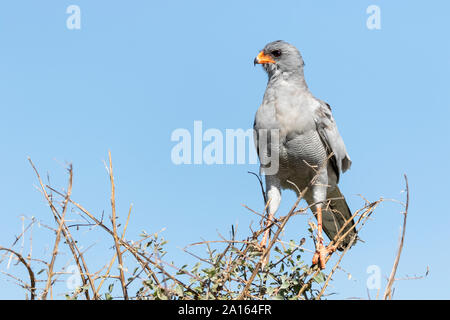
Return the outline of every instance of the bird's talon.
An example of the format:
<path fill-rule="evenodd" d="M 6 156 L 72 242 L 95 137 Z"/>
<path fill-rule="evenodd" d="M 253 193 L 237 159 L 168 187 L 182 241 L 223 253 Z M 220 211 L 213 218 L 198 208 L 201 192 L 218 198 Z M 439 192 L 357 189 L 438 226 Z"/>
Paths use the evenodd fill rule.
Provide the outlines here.
<path fill-rule="evenodd" d="M 320 269 L 325 269 L 326 265 L 326 257 L 330 254 L 334 252 L 335 250 L 333 246 L 325 247 L 322 243 L 318 242 L 316 249 L 316 253 L 315 251 L 312 261 L 312 265 L 319 265 Z"/>
<path fill-rule="evenodd" d="M 337 246 L 333 245 L 329 245 L 327 248 L 327 250 L 329 254 L 333 253 L 337 250 Z"/>
<path fill-rule="evenodd" d="M 316 251 L 314 255 L 312 260 L 312 264 L 314 265 L 318 264 L 319 260 L 319 253 Z"/>

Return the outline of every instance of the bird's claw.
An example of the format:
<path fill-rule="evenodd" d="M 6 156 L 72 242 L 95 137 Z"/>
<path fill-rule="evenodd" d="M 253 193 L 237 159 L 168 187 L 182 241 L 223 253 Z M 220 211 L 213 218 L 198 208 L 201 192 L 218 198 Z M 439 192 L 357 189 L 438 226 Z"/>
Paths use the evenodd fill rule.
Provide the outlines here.
<path fill-rule="evenodd" d="M 316 247 L 316 252 L 315 252 L 312 260 L 312 264 L 315 265 L 319 265 L 319 266 L 321 270 L 325 269 L 326 265 L 326 258 L 329 254 L 333 253 L 336 249 L 336 247 L 334 246 L 329 245 L 328 247 L 325 247 L 321 241 L 319 241 Z"/>

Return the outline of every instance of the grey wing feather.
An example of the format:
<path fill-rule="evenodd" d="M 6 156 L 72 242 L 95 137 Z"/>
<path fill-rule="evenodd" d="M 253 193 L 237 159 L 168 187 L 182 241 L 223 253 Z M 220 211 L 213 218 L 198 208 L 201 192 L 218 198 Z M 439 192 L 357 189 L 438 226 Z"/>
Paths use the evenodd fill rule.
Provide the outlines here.
<path fill-rule="evenodd" d="M 256 150 L 257 155 L 260 161 L 261 165 L 259 169 L 259 173 L 261 176 L 262 172 L 262 168 L 263 166 L 262 164 L 263 162 L 261 158 L 261 153 L 259 152 L 263 151 L 264 154 L 264 150 L 260 150 L 259 135 L 259 128 L 257 128 L 256 118 L 253 125 L 253 138 Z"/>
<path fill-rule="evenodd" d="M 346 150 L 345 145 L 334 120 L 331 111 L 331 107 L 326 103 L 320 100 L 320 107 L 316 110 L 315 119 L 317 130 L 322 140 L 326 147 L 329 154 L 333 151 L 332 164 L 336 172 L 336 175 L 339 181 L 339 174 L 348 170 L 351 166 L 352 162 Z"/>
<path fill-rule="evenodd" d="M 258 156 L 259 158 L 259 150 L 258 135 L 258 131 L 256 127 L 256 118 L 253 125 L 253 134 L 254 142 L 256 150 Z"/>

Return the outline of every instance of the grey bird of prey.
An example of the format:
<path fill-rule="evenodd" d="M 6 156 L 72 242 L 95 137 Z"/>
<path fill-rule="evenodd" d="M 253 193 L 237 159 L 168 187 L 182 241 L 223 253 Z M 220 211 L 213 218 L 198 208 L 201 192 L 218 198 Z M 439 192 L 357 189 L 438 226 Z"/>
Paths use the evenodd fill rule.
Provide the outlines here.
<path fill-rule="evenodd" d="M 329 105 L 313 96 L 309 90 L 304 78 L 304 63 L 300 52 L 292 45 L 282 40 L 268 43 L 255 59 L 254 64 L 261 64 L 268 75 L 268 82 L 263 101 L 256 114 L 254 124 L 255 142 L 261 164 L 261 171 L 265 176 L 269 221 L 273 218 L 280 205 L 282 189 L 291 189 L 299 193 L 293 182 L 301 191 L 316 177 L 315 181 L 309 188 L 304 197 L 318 221 L 316 248 L 312 264 L 319 264 L 320 268 L 324 269 L 326 256 L 335 249 L 344 250 L 356 232 L 353 228 L 339 247 L 330 246 L 326 248 L 323 244 L 322 227 L 328 237 L 332 240 L 340 229 L 352 216 L 346 201 L 337 185 L 341 174 L 350 168 L 351 162 L 342 138 L 339 133 Z M 269 172 L 267 162 L 269 155 L 272 160 L 277 156 L 279 163 L 276 172 Z M 268 229 L 264 235 L 261 245 L 265 245 L 269 235 Z M 344 232 L 350 229 L 354 224 L 352 219 L 345 228 Z M 274 139 L 269 133 L 274 130 L 279 134 Z M 263 130 L 268 133 L 264 135 L 265 142 L 261 143 Z"/>

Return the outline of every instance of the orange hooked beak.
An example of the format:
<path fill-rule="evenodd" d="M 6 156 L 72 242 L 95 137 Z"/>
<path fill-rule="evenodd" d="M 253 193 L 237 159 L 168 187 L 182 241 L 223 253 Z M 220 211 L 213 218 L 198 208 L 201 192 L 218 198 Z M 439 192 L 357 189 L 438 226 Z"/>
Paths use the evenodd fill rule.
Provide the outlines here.
<path fill-rule="evenodd" d="M 254 60 L 254 65 L 258 64 L 275 63 L 275 62 L 270 56 L 266 54 L 265 54 L 262 50 Z"/>

